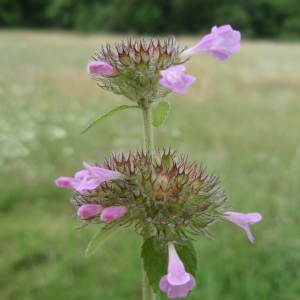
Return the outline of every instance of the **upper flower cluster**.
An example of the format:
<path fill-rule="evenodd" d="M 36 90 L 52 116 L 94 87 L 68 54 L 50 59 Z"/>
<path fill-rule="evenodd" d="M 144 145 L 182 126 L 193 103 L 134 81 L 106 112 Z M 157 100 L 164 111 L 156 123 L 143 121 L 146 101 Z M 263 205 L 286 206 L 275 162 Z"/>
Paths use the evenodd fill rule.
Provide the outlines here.
<path fill-rule="evenodd" d="M 241 37 L 240 32 L 232 29 L 230 25 L 225 25 L 218 28 L 216 26 L 212 28 L 211 33 L 207 35 L 196 45 L 188 49 L 179 50 L 179 47 L 173 37 L 163 40 L 159 38 L 148 40 L 144 38 L 142 40 L 133 42 L 129 38 L 127 43 L 123 42 L 116 44 L 115 50 L 112 50 L 109 44 L 99 50 L 93 57 L 95 61 L 88 64 L 88 71 L 94 79 L 100 81 L 99 86 L 105 89 L 110 90 L 117 94 L 121 94 L 143 106 L 145 101 L 149 103 L 153 102 L 165 96 L 172 91 L 179 93 L 184 93 L 189 85 L 195 81 L 195 77 L 183 73 L 187 69 L 182 65 L 189 59 L 191 55 L 203 53 L 210 53 L 216 58 L 222 61 L 227 60 L 232 53 L 239 51 Z"/>
<path fill-rule="evenodd" d="M 131 100 L 138 102 L 142 106 L 144 101 L 152 102 L 167 95 L 171 91 L 159 83 L 159 79 L 161 78 L 160 71 L 168 68 L 174 65 L 187 60 L 188 59 L 179 60 L 178 56 L 181 52 L 174 37 L 170 37 L 164 40 L 159 38 L 153 39 L 149 39 L 143 38 L 139 41 L 133 41 L 129 39 L 116 44 L 114 51 L 108 43 L 94 54 L 94 61 L 88 64 L 88 71 L 95 80 L 99 81 L 99 86 L 107 90 L 113 91 L 114 93 L 123 95 Z"/>

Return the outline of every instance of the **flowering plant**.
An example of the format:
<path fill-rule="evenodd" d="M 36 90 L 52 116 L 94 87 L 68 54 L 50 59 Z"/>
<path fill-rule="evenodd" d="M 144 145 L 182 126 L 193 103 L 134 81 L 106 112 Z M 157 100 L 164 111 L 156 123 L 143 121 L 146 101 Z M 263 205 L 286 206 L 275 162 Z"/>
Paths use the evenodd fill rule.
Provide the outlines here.
<path fill-rule="evenodd" d="M 218 28 L 213 26 L 211 33 L 207 35 L 196 45 L 190 48 L 181 50 L 173 37 L 165 39 L 143 39 L 134 42 L 130 39 L 117 43 L 114 50 L 108 44 L 95 53 L 93 62 L 88 63 L 88 72 L 100 87 L 133 101 L 134 105 L 122 105 L 105 115 L 98 118 L 84 129 L 83 133 L 102 121 L 121 110 L 134 108 L 142 111 L 144 123 L 144 149 L 131 150 L 129 154 L 115 153 L 105 160 L 101 166 L 93 166 L 83 163 L 85 169 L 78 172 L 72 177 L 61 177 L 56 180 L 56 185 L 73 190 L 71 202 L 77 208 L 76 216 L 85 222 L 81 225 L 98 224 L 100 230 L 92 239 L 85 253 L 90 257 L 103 240 L 121 226 L 135 225 L 135 232 L 144 238 L 141 253 L 144 271 L 143 280 L 143 300 L 153 299 L 163 292 L 171 299 L 187 297 L 196 284 L 197 257 L 190 234 L 209 235 L 209 226 L 220 219 L 229 221 L 244 229 L 250 241 L 254 242 L 248 223 L 254 223 L 261 220 L 261 215 L 257 213 L 244 214 L 230 211 L 225 190 L 219 187 L 219 179 L 214 175 L 205 174 L 205 168 L 198 164 L 189 162 L 185 154 L 177 155 L 174 151 L 154 148 L 152 126 L 159 127 L 165 119 L 169 110 L 168 102 L 160 100 L 172 92 L 183 94 L 197 78 L 185 74 L 186 69 L 184 65 L 192 55 L 200 53 L 210 53 L 216 58 L 223 61 L 240 48 L 240 33 L 226 25 Z"/>

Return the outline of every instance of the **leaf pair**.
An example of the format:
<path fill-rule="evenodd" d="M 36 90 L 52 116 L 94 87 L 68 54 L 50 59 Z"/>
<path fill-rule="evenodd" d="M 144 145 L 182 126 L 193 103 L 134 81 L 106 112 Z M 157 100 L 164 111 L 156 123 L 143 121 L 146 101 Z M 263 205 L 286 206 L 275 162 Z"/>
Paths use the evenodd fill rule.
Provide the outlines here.
<path fill-rule="evenodd" d="M 156 127 L 159 127 L 163 122 L 166 118 L 167 115 L 169 111 L 169 106 L 168 102 L 163 102 L 156 103 L 152 108 L 152 125 Z M 105 115 L 102 116 L 98 118 L 87 126 L 82 132 L 82 134 L 86 133 L 87 131 L 96 125 L 100 123 L 109 117 L 122 110 L 128 109 L 131 108 L 142 108 L 139 106 L 134 106 L 122 105 L 111 111 Z"/>

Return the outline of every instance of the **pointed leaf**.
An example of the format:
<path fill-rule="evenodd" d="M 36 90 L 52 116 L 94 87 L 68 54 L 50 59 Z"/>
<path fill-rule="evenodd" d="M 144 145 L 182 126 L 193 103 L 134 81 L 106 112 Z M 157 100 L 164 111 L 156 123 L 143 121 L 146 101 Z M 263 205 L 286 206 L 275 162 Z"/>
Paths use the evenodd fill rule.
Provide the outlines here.
<path fill-rule="evenodd" d="M 86 257 L 90 257 L 97 249 L 100 245 L 102 243 L 118 229 L 119 229 L 119 226 L 115 226 L 111 227 L 111 224 L 106 224 L 105 226 L 101 228 L 99 232 L 94 235 L 87 248 L 85 254 Z"/>
<path fill-rule="evenodd" d="M 141 108 L 138 106 L 134 106 L 122 105 L 124 106 L 120 106 L 106 114 L 98 118 L 87 126 L 82 132 L 82 134 L 86 133 L 89 129 L 93 127 L 99 123 L 103 121 L 109 117 L 113 115 L 117 112 L 123 110 L 131 108 Z"/>
<path fill-rule="evenodd" d="M 164 121 L 165 120 L 170 108 L 169 103 L 167 102 L 161 101 L 163 102 L 160 102 L 152 108 L 152 125 L 156 127 L 159 127 Z"/>
<path fill-rule="evenodd" d="M 196 275 L 198 259 L 197 258 L 197 254 L 191 241 L 186 241 L 185 244 L 181 245 L 176 245 L 176 250 L 179 256 L 185 267 L 186 272 L 190 273 L 191 274 L 195 277 Z"/>
<path fill-rule="evenodd" d="M 157 238 L 158 237 L 154 236 L 147 239 L 144 243 L 142 247 L 141 258 L 142 256 L 144 269 L 147 275 L 149 283 L 152 287 L 154 293 L 159 293 L 161 292 L 159 288 L 159 282 L 162 277 L 167 274 L 168 263 L 167 250 L 167 246 L 161 247 L 157 242 Z"/>

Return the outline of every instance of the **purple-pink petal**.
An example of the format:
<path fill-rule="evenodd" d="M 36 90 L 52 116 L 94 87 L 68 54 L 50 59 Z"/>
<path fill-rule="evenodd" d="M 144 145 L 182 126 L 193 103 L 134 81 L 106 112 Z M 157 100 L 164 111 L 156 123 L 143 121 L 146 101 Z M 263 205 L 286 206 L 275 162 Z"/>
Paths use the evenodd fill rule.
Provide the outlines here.
<path fill-rule="evenodd" d="M 195 77 L 188 75 L 187 75 L 183 73 L 186 69 L 184 65 L 177 65 L 179 66 L 174 66 L 160 72 L 162 76 L 163 77 L 159 80 L 160 84 L 174 91 L 175 92 L 182 94 L 186 91 L 188 86 L 192 84 L 196 79 Z"/>
<path fill-rule="evenodd" d="M 180 285 L 184 284 L 189 281 L 190 278 L 188 273 L 185 270 L 184 266 L 177 253 L 173 243 L 169 243 L 168 245 L 169 259 L 168 269 L 168 273 L 167 277 L 170 284 L 175 285 Z"/>
<path fill-rule="evenodd" d="M 253 237 L 249 227 L 248 223 L 254 223 L 259 222 L 262 218 L 262 216 L 258 213 L 252 213 L 246 214 L 235 212 L 231 212 L 229 211 L 224 213 L 224 217 L 230 221 L 234 223 L 245 230 L 248 238 L 253 244 L 254 240 L 254 237 Z"/>
<path fill-rule="evenodd" d="M 77 214 L 77 215 L 83 219 L 86 219 L 93 216 L 100 214 L 103 209 L 103 207 L 102 205 L 90 204 L 84 204 L 78 209 Z"/>
<path fill-rule="evenodd" d="M 120 173 L 116 171 L 109 170 L 104 168 L 102 168 L 95 166 L 93 167 L 88 165 L 87 163 L 83 162 L 84 167 L 90 172 L 90 174 L 98 175 L 101 179 L 101 181 L 106 181 L 110 180 L 119 179 L 123 177 L 124 176 Z"/>
<path fill-rule="evenodd" d="M 241 35 L 239 31 L 233 30 L 230 25 L 224 25 L 219 28 L 215 26 L 212 28 L 211 33 L 203 37 L 203 38 L 199 43 L 183 52 L 179 55 L 182 57 L 186 57 L 194 54 L 205 53 L 210 53 L 216 58 L 222 61 L 226 60 L 231 56 L 233 52 L 238 52 L 240 49 L 240 45 Z"/>
<path fill-rule="evenodd" d="M 101 215 L 101 220 L 107 223 L 109 223 L 117 219 L 122 217 L 127 213 L 128 209 L 126 206 L 112 206 L 104 209 Z"/>
<path fill-rule="evenodd" d="M 107 63 L 102 61 L 95 61 L 88 64 L 88 73 L 91 74 L 106 75 L 111 76 L 115 76 L 118 74 L 118 70 L 113 67 Z"/>
<path fill-rule="evenodd" d="M 102 182 L 110 180 L 114 180 L 123 178 L 122 174 L 116 171 L 113 171 L 102 168 L 95 166 L 93 167 L 88 165 L 87 163 L 83 162 L 83 164 L 86 169 L 87 170 L 82 170 L 77 172 L 71 182 L 72 186 L 78 191 L 87 190 L 91 190 L 97 188 Z"/>
<path fill-rule="evenodd" d="M 76 189 L 78 191 L 87 190 L 91 190 L 96 188 L 101 184 L 101 180 L 99 176 L 97 176 L 97 174 L 90 173 L 90 172 L 86 170 L 83 170 L 76 173 L 74 178 L 71 183 L 75 190 Z"/>
<path fill-rule="evenodd" d="M 55 180 L 55 184 L 59 187 L 67 188 L 69 189 L 73 189 L 73 186 L 71 185 L 71 181 L 74 179 L 70 177 L 61 177 Z"/>
<path fill-rule="evenodd" d="M 160 281 L 159 286 L 161 290 L 167 293 L 168 298 L 172 299 L 179 298 L 186 298 L 190 290 L 192 290 L 195 286 L 195 280 L 193 276 L 189 274 L 190 278 L 188 282 L 184 284 L 180 285 L 173 285 L 168 282 L 167 275 L 163 276 Z"/>

